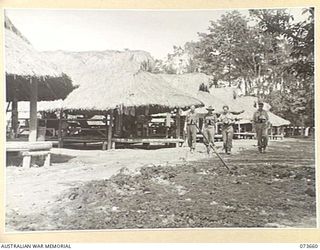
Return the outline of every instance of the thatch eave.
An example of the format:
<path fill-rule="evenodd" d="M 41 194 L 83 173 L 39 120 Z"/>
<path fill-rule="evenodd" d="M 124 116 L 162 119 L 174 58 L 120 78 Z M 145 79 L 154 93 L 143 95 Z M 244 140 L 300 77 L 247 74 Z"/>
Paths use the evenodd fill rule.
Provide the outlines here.
<path fill-rule="evenodd" d="M 93 111 L 104 111 L 114 109 L 121 107 L 128 108 L 134 108 L 148 106 L 153 110 L 161 110 L 177 108 L 185 108 L 192 105 L 203 106 L 203 103 L 199 100 L 186 94 L 181 91 L 171 87 L 164 79 L 157 75 L 148 72 L 140 71 L 134 73 L 130 72 L 126 72 L 119 70 L 105 77 L 104 81 L 100 81 L 90 85 L 82 85 L 68 96 L 64 102 L 63 107 L 64 110 Z"/>
<path fill-rule="evenodd" d="M 60 99 L 65 99 L 70 92 L 75 89 L 69 77 L 65 75 L 61 75 L 60 77 L 28 77 L 17 75 L 10 74 L 6 74 L 6 101 L 11 101 L 15 100 L 20 101 L 29 101 L 31 92 L 31 82 L 38 82 L 38 101 L 50 101 Z"/>
<path fill-rule="evenodd" d="M 13 30 L 6 28 L 5 31 L 5 59 L 6 81 L 6 100 L 11 101 L 15 100 L 20 101 L 26 101 L 30 100 L 31 82 L 38 82 L 38 100 L 50 100 L 63 99 L 75 88 L 72 85 L 71 79 L 50 62 L 38 52 L 18 34 L 14 33 L 15 29 Z"/>

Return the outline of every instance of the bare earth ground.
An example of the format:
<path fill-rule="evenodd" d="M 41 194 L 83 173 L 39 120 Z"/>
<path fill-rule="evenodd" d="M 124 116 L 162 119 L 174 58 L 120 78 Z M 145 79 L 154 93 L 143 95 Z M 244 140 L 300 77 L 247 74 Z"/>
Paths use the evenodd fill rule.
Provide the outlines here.
<path fill-rule="evenodd" d="M 271 141 L 267 154 L 259 154 L 255 148 L 256 140 L 235 140 L 232 156 L 221 154 L 232 169 L 232 174 L 228 172 L 214 155 L 207 157 L 203 144 L 198 144 L 196 154 L 190 155 L 187 148 L 165 148 L 153 150 L 133 149 L 120 149 L 108 151 L 90 150 L 54 149 L 53 163 L 52 167 L 42 167 L 26 169 L 10 166 L 6 168 L 6 231 L 111 229 L 126 228 L 179 228 L 202 227 L 316 227 L 315 170 L 314 141 L 307 139 L 286 139 L 282 141 Z"/>

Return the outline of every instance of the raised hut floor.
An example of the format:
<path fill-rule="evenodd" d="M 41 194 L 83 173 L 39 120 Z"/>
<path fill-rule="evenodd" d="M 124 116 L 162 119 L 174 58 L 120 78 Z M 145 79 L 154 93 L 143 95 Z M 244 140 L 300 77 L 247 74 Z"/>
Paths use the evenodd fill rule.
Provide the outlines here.
<path fill-rule="evenodd" d="M 152 144 L 163 144 L 168 145 L 172 144 L 176 146 L 177 147 L 182 146 L 182 145 L 184 141 L 183 139 L 171 138 L 112 138 L 112 148 L 115 148 L 115 143 L 124 144 L 139 144 L 146 145 L 147 147 L 151 145 Z"/>
<path fill-rule="evenodd" d="M 185 142 L 184 141 L 183 139 L 171 138 L 112 138 L 111 143 L 111 147 L 109 148 L 113 149 L 118 145 L 122 145 L 126 146 L 131 145 L 142 145 L 148 147 L 151 145 L 164 145 L 168 146 L 173 145 L 176 147 L 183 146 L 181 145 Z M 83 144 L 83 146 L 85 146 L 93 144 L 95 145 L 100 144 L 102 150 L 106 150 L 108 148 L 107 143 L 108 145 L 107 138 L 96 137 L 98 138 L 91 137 L 85 138 L 87 137 L 64 137 L 63 140 L 62 144 L 60 144 L 60 147 L 63 147 L 67 145 L 76 144 Z M 46 140 L 51 141 L 53 145 L 59 145 L 59 141 L 55 138 L 51 138 Z"/>

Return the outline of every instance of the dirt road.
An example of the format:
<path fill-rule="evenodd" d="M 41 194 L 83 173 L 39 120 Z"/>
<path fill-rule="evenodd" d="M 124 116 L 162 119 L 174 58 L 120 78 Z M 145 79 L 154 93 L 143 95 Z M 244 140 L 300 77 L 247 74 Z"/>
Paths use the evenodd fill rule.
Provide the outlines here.
<path fill-rule="evenodd" d="M 35 168 L 25 169 L 14 167 L 7 167 L 6 227 L 7 231 L 18 230 L 46 230 L 136 228 L 215 227 L 315 227 L 316 208 L 315 193 L 314 142 L 310 140 L 287 139 L 283 141 L 272 141 L 267 154 L 258 154 L 254 145 L 256 141 L 236 141 L 233 156 L 222 155 L 234 171 L 230 175 L 215 157 L 207 158 L 204 147 L 200 144 L 196 153 L 192 156 L 187 154 L 187 148 L 170 148 L 154 150 L 124 149 L 107 152 L 103 151 L 55 150 L 54 164 L 49 168 Z"/>

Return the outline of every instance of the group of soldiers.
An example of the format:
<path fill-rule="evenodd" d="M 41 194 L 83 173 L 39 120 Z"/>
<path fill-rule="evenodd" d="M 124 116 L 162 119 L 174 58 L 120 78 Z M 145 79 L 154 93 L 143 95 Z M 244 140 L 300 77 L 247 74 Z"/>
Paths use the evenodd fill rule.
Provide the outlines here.
<path fill-rule="evenodd" d="M 224 104 L 223 111 L 219 113 L 215 113 L 212 111 L 216 110 L 211 106 L 206 108 L 208 112 L 204 117 L 203 124 L 201 130 L 199 127 L 199 118 L 197 112 L 196 114 L 195 106 L 192 106 L 188 114 L 187 113 L 184 129 L 187 135 L 188 145 L 192 154 L 195 150 L 196 142 L 196 137 L 198 130 L 202 133 L 205 145 L 206 145 L 208 154 L 210 153 L 210 148 L 215 146 L 214 140 L 216 132 L 216 125 L 221 124 L 223 143 L 223 148 L 226 154 L 231 154 L 232 142 L 233 138 L 234 130 L 233 126 L 238 119 L 231 113 L 228 106 Z M 269 117 L 267 111 L 263 109 L 264 104 L 261 100 L 258 103 L 258 110 L 254 114 L 252 120 L 253 127 L 256 133 L 256 137 L 258 142 L 258 149 L 260 153 L 265 153 L 268 142 L 268 137 Z M 242 111 L 237 114 L 243 113 Z"/>

